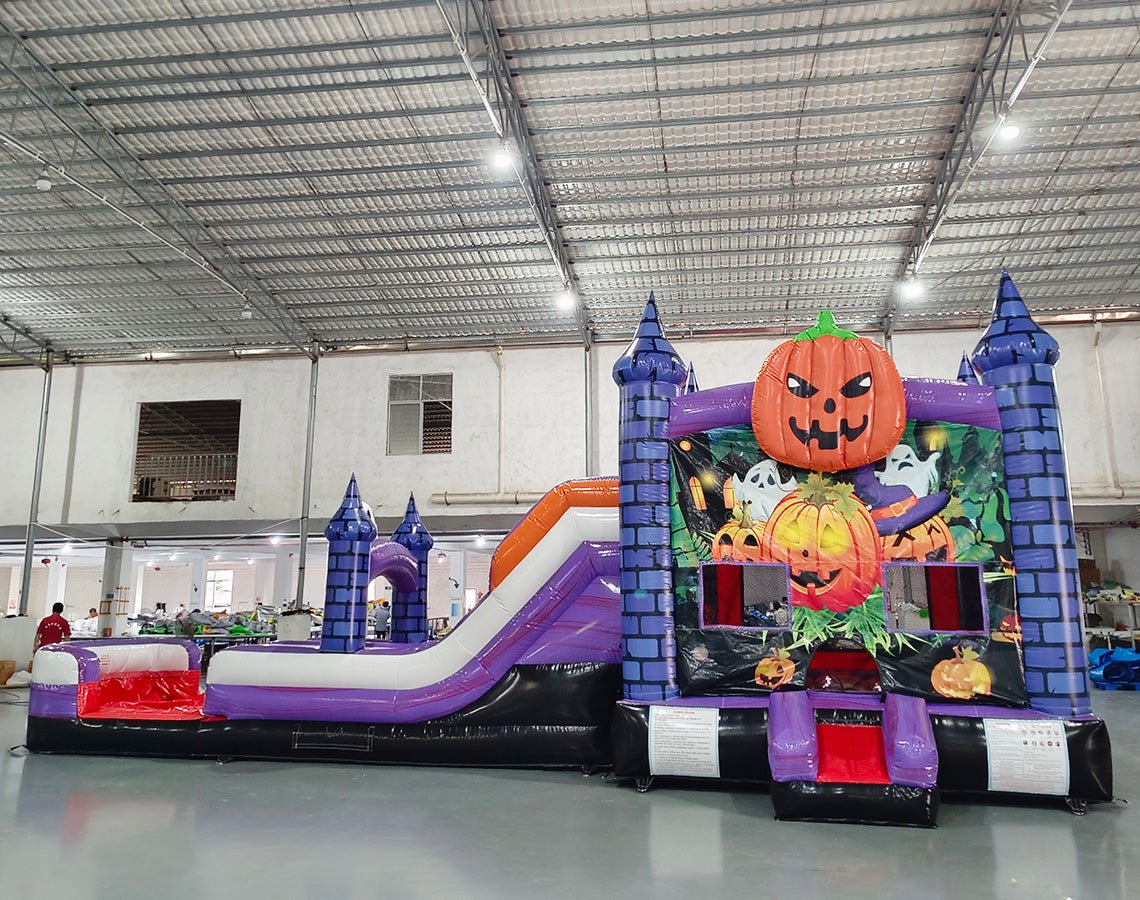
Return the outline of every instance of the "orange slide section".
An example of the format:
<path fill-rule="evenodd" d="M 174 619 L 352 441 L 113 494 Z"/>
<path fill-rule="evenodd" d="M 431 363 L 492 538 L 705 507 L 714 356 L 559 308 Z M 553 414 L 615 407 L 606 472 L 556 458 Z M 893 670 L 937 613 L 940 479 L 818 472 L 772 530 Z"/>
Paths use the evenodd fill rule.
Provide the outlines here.
<path fill-rule="evenodd" d="M 530 553 L 544 535 L 562 516 L 570 507 L 613 507 L 618 505 L 619 499 L 618 479 L 614 478 L 604 479 L 586 479 L 567 482 L 559 485 L 546 494 L 506 538 L 501 543 L 492 558 L 489 589 L 494 590 L 522 559 Z"/>

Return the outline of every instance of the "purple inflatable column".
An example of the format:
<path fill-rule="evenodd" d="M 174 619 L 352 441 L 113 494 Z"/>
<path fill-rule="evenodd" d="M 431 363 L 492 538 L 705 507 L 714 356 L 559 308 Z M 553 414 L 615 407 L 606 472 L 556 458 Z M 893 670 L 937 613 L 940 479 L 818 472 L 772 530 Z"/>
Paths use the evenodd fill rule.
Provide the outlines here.
<path fill-rule="evenodd" d="M 369 581 L 370 550 L 377 533 L 371 509 L 361 500 L 354 474 L 348 485 L 342 504 L 325 529 L 325 535 L 329 543 L 324 615 L 320 645 L 320 652 L 353 653 L 364 647 L 367 619 L 367 589 Z"/>
<path fill-rule="evenodd" d="M 390 641 L 397 643 L 422 643 L 428 640 L 427 603 L 428 557 L 434 541 L 420 517 L 415 504 L 414 495 L 410 495 L 406 512 L 403 520 L 392 535 L 392 541 L 405 547 L 415 557 L 418 568 L 418 584 L 415 590 L 403 591 L 393 588 L 393 595 L 390 626 Z"/>
<path fill-rule="evenodd" d="M 644 701 L 665 700 L 678 694 L 675 678 L 675 657 L 669 505 L 669 470 L 667 435 L 670 399 L 678 396 L 687 376 L 685 366 L 661 330 L 654 298 L 651 294 L 633 341 L 614 365 L 613 376 L 620 389 L 619 461 L 623 679 L 625 698 Z"/>
<path fill-rule="evenodd" d="M 1003 271 L 991 323 L 974 352 L 972 362 L 986 384 L 994 387 L 1002 426 L 1006 478 L 1012 521 L 1012 540 L 1027 687 L 1033 709 L 1059 716 L 1082 716 L 1091 714 L 1081 620 L 1082 614 L 1073 518 L 1066 470 L 1053 367 L 1060 355 L 1057 341 L 1034 322 L 1009 275 Z"/>

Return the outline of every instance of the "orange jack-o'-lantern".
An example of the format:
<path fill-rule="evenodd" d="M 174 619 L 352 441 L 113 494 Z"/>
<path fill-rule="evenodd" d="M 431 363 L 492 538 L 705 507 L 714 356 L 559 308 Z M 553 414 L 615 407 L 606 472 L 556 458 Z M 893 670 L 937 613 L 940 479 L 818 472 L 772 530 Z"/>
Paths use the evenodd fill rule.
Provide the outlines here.
<path fill-rule="evenodd" d="M 936 515 L 927 520 L 896 534 L 887 535 L 882 538 L 884 559 L 888 561 L 903 560 L 915 560 L 921 562 L 953 562 L 955 558 L 955 548 L 953 536 L 948 525 L 941 516 Z"/>
<path fill-rule="evenodd" d="M 931 682 L 935 691 L 948 698 L 966 700 L 979 695 L 989 695 L 991 691 L 991 674 L 987 667 L 979 659 L 979 654 L 972 648 L 959 646 L 954 649 L 955 657 L 939 662 L 934 668 L 931 675 Z"/>
<path fill-rule="evenodd" d="M 1007 643 L 1020 643 L 1022 639 L 1022 631 L 1019 616 L 1016 614 L 1010 614 L 1003 617 L 1000 623 L 997 631 L 991 633 L 992 640 Z"/>
<path fill-rule="evenodd" d="M 840 612 L 863 603 L 879 579 L 882 556 L 881 544 L 873 521 L 848 484 L 832 484 L 820 474 L 812 473 L 798 490 L 780 502 L 765 525 L 761 546 L 761 560 L 785 563 L 789 565 L 793 604 L 818 610 L 825 608 Z"/>
<path fill-rule="evenodd" d="M 902 381 L 890 356 L 875 342 L 836 327 L 830 310 L 821 312 L 816 326 L 777 346 L 764 363 L 755 384 L 751 413 L 753 430 L 760 447 L 772 458 L 798 467 L 820 471 L 836 471 L 858 467 L 885 457 L 900 441 L 905 427 L 906 415 Z"/>
<path fill-rule="evenodd" d="M 787 650 L 783 649 L 772 650 L 771 655 L 762 658 L 756 666 L 754 674 L 754 681 L 759 686 L 773 690 L 790 682 L 794 676 L 796 667 Z"/>
<path fill-rule="evenodd" d="M 763 523 L 753 521 L 750 514 L 749 503 L 745 503 L 739 508 L 739 517 L 735 517 L 725 524 L 715 535 L 712 544 L 712 555 L 714 560 L 756 561 L 760 559 L 760 543 L 763 532 Z"/>

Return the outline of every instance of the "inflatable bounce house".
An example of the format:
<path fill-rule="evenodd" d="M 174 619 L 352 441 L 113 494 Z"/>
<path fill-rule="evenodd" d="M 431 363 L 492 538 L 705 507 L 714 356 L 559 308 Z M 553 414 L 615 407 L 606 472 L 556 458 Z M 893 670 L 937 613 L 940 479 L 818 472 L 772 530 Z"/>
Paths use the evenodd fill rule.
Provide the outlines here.
<path fill-rule="evenodd" d="M 319 641 L 235 647 L 215 656 L 201 694 L 197 647 L 180 640 L 82 641 L 42 648 L 35 659 L 27 744 L 34 751 L 228 758 L 306 759 L 462 765 L 608 767 L 643 791 L 657 775 L 769 783 L 777 818 L 934 826 L 941 790 L 1064 797 L 1075 811 L 1112 797 L 1109 735 L 1090 709 L 1073 527 L 1053 372 L 1059 345 L 1034 323 L 1008 275 L 1003 274 L 990 326 L 954 381 L 902 379 L 882 346 L 841 328 L 830 315 L 770 353 L 755 382 L 702 391 L 663 333 L 652 295 L 635 337 L 613 369 L 620 395 L 620 477 L 564 484 L 551 491 L 501 544 L 492 561 L 490 592 L 442 641 L 427 640 L 425 568 L 432 541 L 412 502 L 391 540 L 377 541 L 375 521 L 353 481 L 328 528 L 329 562 L 323 635 Z M 365 640 L 366 584 L 381 574 L 393 584 L 392 641 Z"/>

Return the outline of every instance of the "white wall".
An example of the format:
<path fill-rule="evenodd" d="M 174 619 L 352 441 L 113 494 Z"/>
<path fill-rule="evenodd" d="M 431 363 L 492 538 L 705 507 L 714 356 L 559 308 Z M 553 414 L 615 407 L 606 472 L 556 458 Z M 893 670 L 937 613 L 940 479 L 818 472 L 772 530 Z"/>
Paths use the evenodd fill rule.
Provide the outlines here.
<path fill-rule="evenodd" d="M 303 359 L 97 365 L 56 369 L 39 521 L 54 526 L 104 523 L 177 522 L 199 520 L 233 522 L 294 519 L 299 513 L 309 363 Z M 411 490 L 434 532 L 446 531 L 448 517 L 505 511 L 500 507 L 445 507 L 431 502 L 433 492 L 544 491 L 557 482 L 586 475 L 584 355 L 579 347 L 482 351 L 332 355 L 321 361 L 311 516 L 316 526 L 336 508 L 352 471 L 379 516 L 399 516 Z M 1140 490 L 1140 418 L 1136 414 L 1134 387 L 1140 380 L 1140 324 L 1105 325 L 1100 341 L 1111 421 L 1103 415 L 1094 362 L 1092 326 L 1064 326 L 1051 329 L 1063 346 L 1058 372 L 1072 480 L 1079 494 L 1099 496 Z M 139 402 L 241 398 L 242 404 L 238 490 L 235 501 L 180 503 L 130 503 L 131 473 Z M 390 457 L 385 454 L 387 376 L 441 372 L 454 374 L 454 439 L 450 455 Z M 38 369 L 0 369 L 0 419 L 5 426 L 5 477 L 0 480 L 0 526 L 19 528 L 27 519 L 42 379 Z M 675 340 L 681 356 L 693 361 L 703 387 L 751 380 L 778 338 Z M 894 338 L 894 354 L 904 375 L 953 378 L 963 349 L 976 343 L 977 332 L 902 332 Z M 617 390 L 609 373 L 623 345 L 605 344 L 590 353 L 594 387 L 595 448 L 601 474 L 616 472 Z M 315 567 L 307 580 L 307 600 L 321 596 Z M 1115 448 L 1120 486 L 1110 485 L 1110 444 Z"/>

